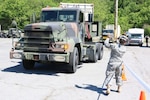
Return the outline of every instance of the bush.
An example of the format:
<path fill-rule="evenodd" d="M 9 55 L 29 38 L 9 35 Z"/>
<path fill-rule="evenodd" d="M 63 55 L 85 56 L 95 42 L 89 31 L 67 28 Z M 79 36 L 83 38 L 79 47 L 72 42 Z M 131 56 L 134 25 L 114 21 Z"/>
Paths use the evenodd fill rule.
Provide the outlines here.
<path fill-rule="evenodd" d="M 144 28 L 145 33 L 144 31 L 146 37 L 146 35 L 150 36 L 150 27 L 148 27 Z"/>

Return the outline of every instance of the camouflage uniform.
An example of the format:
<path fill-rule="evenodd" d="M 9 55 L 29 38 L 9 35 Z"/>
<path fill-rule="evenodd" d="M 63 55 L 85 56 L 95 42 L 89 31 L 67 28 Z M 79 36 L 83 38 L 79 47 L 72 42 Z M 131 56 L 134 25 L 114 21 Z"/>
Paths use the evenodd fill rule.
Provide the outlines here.
<path fill-rule="evenodd" d="M 121 74 L 122 72 L 122 67 L 121 67 L 123 60 L 122 62 L 122 58 L 123 56 L 126 51 L 126 47 L 125 46 L 120 44 L 121 43 L 109 43 L 109 38 L 107 38 L 104 43 L 106 48 L 110 48 L 111 50 L 110 58 L 107 66 L 106 74 L 106 78 L 105 82 L 106 86 L 110 85 L 110 82 L 114 74 L 115 74 L 116 81 L 116 85 L 121 86 L 122 84 Z"/>

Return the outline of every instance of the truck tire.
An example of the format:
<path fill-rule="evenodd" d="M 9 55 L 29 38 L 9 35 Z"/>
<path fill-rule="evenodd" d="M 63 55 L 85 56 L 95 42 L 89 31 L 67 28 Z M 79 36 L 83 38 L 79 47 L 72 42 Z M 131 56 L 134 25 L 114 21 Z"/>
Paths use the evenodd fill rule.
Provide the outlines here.
<path fill-rule="evenodd" d="M 70 53 L 69 62 L 69 72 L 71 73 L 75 73 L 77 69 L 77 67 L 79 63 L 79 56 L 78 49 L 75 47 L 72 53 Z"/>
<path fill-rule="evenodd" d="M 141 47 L 144 45 L 142 43 L 138 45 Z"/>
<path fill-rule="evenodd" d="M 98 61 L 99 53 L 99 47 L 100 46 L 96 45 L 96 49 L 93 53 L 92 62 L 95 63 Z"/>
<path fill-rule="evenodd" d="M 99 52 L 98 56 L 99 54 L 98 59 L 99 60 L 101 60 L 103 57 L 103 45 L 101 44 L 99 44 L 99 51 L 97 52 Z"/>
<path fill-rule="evenodd" d="M 22 60 L 23 64 L 23 67 L 26 69 L 33 69 L 34 67 L 35 62 L 32 60 Z"/>

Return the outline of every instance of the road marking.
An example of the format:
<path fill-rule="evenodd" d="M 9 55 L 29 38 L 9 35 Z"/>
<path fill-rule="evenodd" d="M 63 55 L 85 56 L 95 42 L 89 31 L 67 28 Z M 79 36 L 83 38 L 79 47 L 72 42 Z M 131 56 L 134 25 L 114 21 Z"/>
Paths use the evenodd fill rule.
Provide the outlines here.
<path fill-rule="evenodd" d="M 150 86 L 137 75 L 131 68 L 126 65 L 125 65 L 129 72 L 133 75 L 135 79 L 137 79 L 138 82 L 150 93 Z"/>

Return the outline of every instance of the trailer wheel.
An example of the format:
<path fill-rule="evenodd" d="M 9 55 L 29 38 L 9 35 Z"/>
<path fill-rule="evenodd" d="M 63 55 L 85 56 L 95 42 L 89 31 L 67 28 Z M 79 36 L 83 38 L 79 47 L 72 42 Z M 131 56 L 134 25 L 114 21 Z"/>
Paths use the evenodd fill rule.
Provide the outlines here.
<path fill-rule="evenodd" d="M 26 69 L 33 69 L 34 67 L 35 62 L 32 60 L 25 60 L 21 61 L 23 62 L 23 67 Z"/>
<path fill-rule="evenodd" d="M 96 63 L 98 61 L 99 53 L 99 48 L 98 50 L 99 46 L 97 44 L 96 46 L 96 51 L 93 52 L 93 55 L 92 62 Z"/>
<path fill-rule="evenodd" d="M 75 73 L 77 69 L 77 67 L 79 63 L 79 56 L 78 49 L 75 47 L 73 51 L 70 55 L 69 60 L 69 72 L 71 73 Z"/>

